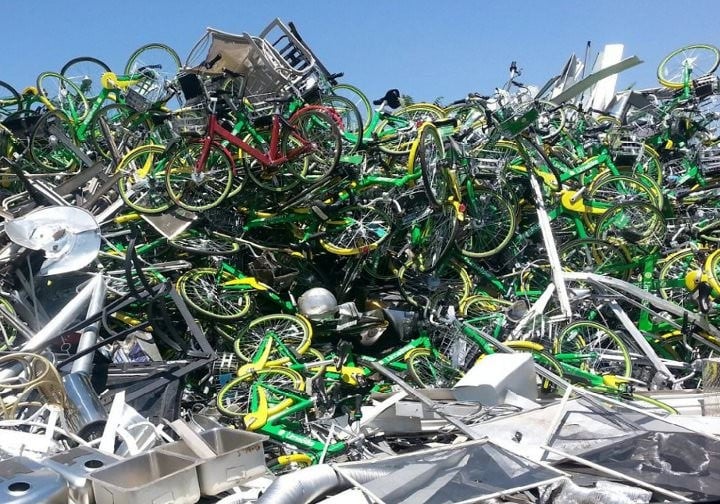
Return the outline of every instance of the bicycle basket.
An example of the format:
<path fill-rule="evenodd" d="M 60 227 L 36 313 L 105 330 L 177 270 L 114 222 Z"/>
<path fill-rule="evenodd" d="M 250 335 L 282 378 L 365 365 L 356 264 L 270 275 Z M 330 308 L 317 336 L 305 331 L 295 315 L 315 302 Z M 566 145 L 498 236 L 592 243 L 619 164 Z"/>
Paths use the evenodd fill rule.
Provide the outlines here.
<path fill-rule="evenodd" d="M 152 105 L 147 99 L 147 98 L 138 92 L 131 88 L 128 88 L 125 97 L 125 103 L 130 107 L 139 112 L 144 112 L 148 110 Z"/>
<path fill-rule="evenodd" d="M 532 125 L 536 121 L 539 116 L 539 111 L 534 102 L 527 102 L 513 108 L 509 107 L 504 107 L 494 112 L 493 115 L 497 121 L 497 126 L 504 135 L 510 138 L 514 138 Z"/>
<path fill-rule="evenodd" d="M 428 333 L 432 341 L 434 347 L 452 363 L 457 369 L 466 370 L 473 366 L 481 352 L 479 346 L 468 338 L 459 330 L 452 327 L 439 326 L 428 328 Z"/>
<path fill-rule="evenodd" d="M 644 144 L 638 141 L 633 137 L 624 136 L 620 138 L 616 145 L 614 152 L 618 157 L 622 157 L 639 158 L 644 153 Z"/>
<path fill-rule="evenodd" d="M 171 121 L 172 127 L 175 132 L 181 135 L 203 135 L 206 130 L 208 119 L 208 114 L 205 104 L 200 104 L 180 109 L 173 113 Z"/>
<path fill-rule="evenodd" d="M 720 174 L 720 147 L 716 146 L 713 146 L 706 148 L 698 150 L 698 158 L 697 162 L 702 174 L 706 177 L 711 175 L 715 176 Z"/>
<path fill-rule="evenodd" d="M 471 165 L 475 173 L 479 174 L 494 175 L 498 175 L 509 161 L 508 154 L 505 152 L 489 150 L 483 150 L 478 151 L 477 155 L 470 158 Z"/>

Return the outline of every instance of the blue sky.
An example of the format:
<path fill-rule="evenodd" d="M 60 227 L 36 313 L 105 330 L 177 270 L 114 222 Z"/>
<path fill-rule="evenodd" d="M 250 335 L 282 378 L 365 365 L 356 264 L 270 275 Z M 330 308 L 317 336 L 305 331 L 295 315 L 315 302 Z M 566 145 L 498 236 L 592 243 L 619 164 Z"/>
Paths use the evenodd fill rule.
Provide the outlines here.
<path fill-rule="evenodd" d="M 343 81 L 357 85 L 373 99 L 383 95 L 387 89 L 395 87 L 419 101 L 443 97 L 447 103 L 472 91 L 487 93 L 506 82 L 509 63 L 515 59 L 523 70 L 522 82 L 540 85 L 559 70 L 572 52 L 583 58 L 586 42 L 590 40 L 593 56 L 606 43 L 624 43 L 626 56 L 638 55 L 645 63 L 620 75 L 620 86 L 654 87 L 657 63 L 671 50 L 692 43 L 720 44 L 720 3 L 715 0 L 696 0 L 687 6 L 662 0 L 533 1 L 529 0 L 500 1 L 446 0 L 379 1 L 281 0 L 276 1 L 216 0 L 126 0 L 122 2 L 59 0 L 40 3 L 23 0 L 4 0 L 5 22 L 0 38 L 6 50 L 0 53 L 0 78 L 20 89 L 33 83 L 40 71 L 58 70 L 68 60 L 79 55 L 98 57 L 120 72 L 131 51 L 147 42 L 162 42 L 174 47 L 183 59 L 208 25 L 228 32 L 257 34 L 275 17 L 294 22 L 302 35 L 329 70 L 345 72 Z"/>

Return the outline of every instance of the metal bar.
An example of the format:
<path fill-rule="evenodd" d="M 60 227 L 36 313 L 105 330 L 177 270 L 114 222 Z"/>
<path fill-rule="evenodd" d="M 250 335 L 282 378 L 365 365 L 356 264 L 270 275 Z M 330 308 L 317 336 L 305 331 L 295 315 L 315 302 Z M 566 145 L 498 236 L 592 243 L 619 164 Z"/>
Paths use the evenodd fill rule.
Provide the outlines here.
<path fill-rule="evenodd" d="M 563 274 L 566 280 L 577 280 L 594 283 L 603 286 L 609 286 L 648 302 L 660 310 L 669 312 L 670 314 L 681 317 L 687 316 L 689 321 L 704 330 L 710 333 L 714 336 L 720 337 L 720 329 L 710 323 L 703 317 L 676 304 L 654 295 L 641 288 L 622 280 L 593 273 L 575 272 L 564 272 Z"/>
<path fill-rule="evenodd" d="M 573 461 L 604 473 L 616 478 L 619 478 L 645 488 L 683 502 L 694 502 L 691 499 L 662 488 L 613 470 L 603 466 L 589 461 L 583 458 L 568 454 L 560 450 L 541 444 L 541 448 Z"/>
<path fill-rule="evenodd" d="M 410 386 L 410 385 L 388 369 L 382 365 L 375 361 L 369 361 L 365 363 L 393 381 L 402 389 L 409 394 L 417 398 L 422 403 L 457 428 L 471 439 L 480 439 L 476 432 L 463 422 L 456 418 L 445 414 L 436 408 L 435 402 L 422 395 L 419 391 Z"/>
<path fill-rule="evenodd" d="M 675 378 L 666 365 L 658 356 L 642 334 L 619 304 L 615 300 L 611 300 L 608 304 L 618 320 L 620 321 L 633 339 L 653 365 L 657 371 L 663 374 L 668 379 L 674 382 Z"/>
<path fill-rule="evenodd" d="M 536 177 L 530 170 L 530 182 L 535 195 L 535 202 L 539 225 L 546 250 L 547 257 L 550 263 L 553 282 L 557 291 L 557 295 L 561 310 L 564 316 L 569 319 L 572 315 L 568 294 L 563 275 L 562 267 L 547 212 L 545 208 L 543 194 Z"/>

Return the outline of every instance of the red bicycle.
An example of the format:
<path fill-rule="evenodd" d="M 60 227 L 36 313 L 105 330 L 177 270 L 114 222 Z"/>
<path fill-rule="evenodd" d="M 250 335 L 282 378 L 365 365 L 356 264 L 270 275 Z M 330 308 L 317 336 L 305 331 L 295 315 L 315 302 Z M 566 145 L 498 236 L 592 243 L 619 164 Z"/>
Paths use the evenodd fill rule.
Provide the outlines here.
<path fill-rule="evenodd" d="M 277 192 L 287 191 L 304 181 L 314 181 L 331 173 L 340 160 L 342 136 L 335 119 L 330 114 L 315 106 L 300 107 L 287 120 L 282 113 L 284 106 L 296 98 L 284 97 L 265 100 L 273 107 L 271 114 L 251 120 L 246 107 L 236 105 L 226 88 L 197 94 L 203 98 L 195 110 L 201 113 L 203 135 L 201 139 L 185 142 L 173 151 L 164 169 L 167 194 L 177 205 L 191 211 L 203 211 L 217 206 L 229 195 L 237 194 L 244 184 L 244 176 L 236 168 L 235 159 L 228 149 L 231 145 L 239 148 L 239 158 L 244 164 L 244 174 L 262 189 Z M 200 80 L 195 74 L 188 74 L 198 81 L 191 86 L 203 86 Z M 183 82 L 183 90 L 189 85 Z"/>

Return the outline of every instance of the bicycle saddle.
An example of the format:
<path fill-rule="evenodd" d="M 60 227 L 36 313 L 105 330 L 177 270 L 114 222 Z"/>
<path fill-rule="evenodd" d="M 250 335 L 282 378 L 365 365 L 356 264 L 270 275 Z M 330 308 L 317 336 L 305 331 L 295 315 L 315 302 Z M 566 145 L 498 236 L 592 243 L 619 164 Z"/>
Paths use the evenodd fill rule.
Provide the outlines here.
<path fill-rule="evenodd" d="M 400 98 L 400 93 L 398 89 L 390 89 L 385 95 L 385 96 L 379 99 L 373 101 L 373 105 L 380 105 L 384 102 L 391 108 L 395 109 L 401 107 Z"/>

